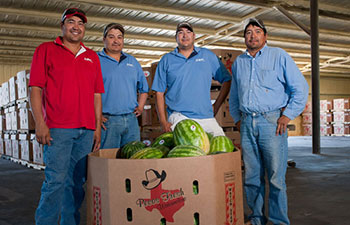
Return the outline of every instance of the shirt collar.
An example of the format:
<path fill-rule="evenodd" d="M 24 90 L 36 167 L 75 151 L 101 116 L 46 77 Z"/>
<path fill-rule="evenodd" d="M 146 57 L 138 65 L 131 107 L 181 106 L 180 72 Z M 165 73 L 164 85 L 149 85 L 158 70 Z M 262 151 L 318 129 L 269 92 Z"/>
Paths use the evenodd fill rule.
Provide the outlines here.
<path fill-rule="evenodd" d="M 112 60 L 116 61 L 113 57 L 109 56 L 106 52 L 104 47 L 103 50 L 99 52 L 98 51 L 98 55 L 100 55 L 100 56 L 108 58 Z M 119 63 L 128 57 L 127 56 L 122 50 L 121 55 L 119 62 Z"/>
<path fill-rule="evenodd" d="M 62 43 L 62 38 L 63 37 L 59 36 L 54 40 L 54 43 L 59 45 L 64 46 L 63 41 Z M 80 41 L 80 45 L 86 50 L 86 49 L 85 45 L 81 42 Z"/>
<path fill-rule="evenodd" d="M 265 52 L 268 47 L 267 48 L 267 43 L 265 43 L 264 47 L 261 49 L 259 51 L 256 55 L 256 57 L 261 55 Z M 246 48 L 245 54 L 249 56 L 251 56 L 247 49 Z"/>
<path fill-rule="evenodd" d="M 200 52 L 200 47 L 198 47 L 194 46 L 193 52 L 191 54 L 189 58 L 190 58 L 196 55 Z M 178 47 L 176 47 L 173 52 L 173 54 L 178 55 L 184 56 L 183 55 L 179 53 Z"/>

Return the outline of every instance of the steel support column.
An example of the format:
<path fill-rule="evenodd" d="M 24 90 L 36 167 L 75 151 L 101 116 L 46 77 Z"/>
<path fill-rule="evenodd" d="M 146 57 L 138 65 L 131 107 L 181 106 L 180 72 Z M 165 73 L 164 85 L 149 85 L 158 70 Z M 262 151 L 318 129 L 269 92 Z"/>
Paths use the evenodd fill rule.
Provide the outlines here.
<path fill-rule="evenodd" d="M 318 19 L 319 15 L 318 6 L 318 0 L 310 0 L 311 36 L 311 51 L 312 67 L 311 71 L 312 81 L 312 142 L 313 154 L 320 154 L 320 77 L 319 70 L 320 72 L 319 65 L 319 27 L 318 23 L 319 23 Z"/>

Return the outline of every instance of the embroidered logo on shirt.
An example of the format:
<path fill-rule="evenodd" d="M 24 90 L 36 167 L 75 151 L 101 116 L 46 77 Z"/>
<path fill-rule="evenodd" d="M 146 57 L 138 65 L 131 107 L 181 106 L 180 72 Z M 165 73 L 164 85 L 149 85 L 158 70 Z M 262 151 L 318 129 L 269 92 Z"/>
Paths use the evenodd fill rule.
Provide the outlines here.
<path fill-rule="evenodd" d="M 85 57 L 84 59 L 85 61 L 89 61 L 89 62 L 93 63 L 92 59 L 88 58 Z"/>
<path fill-rule="evenodd" d="M 128 63 L 126 65 L 131 67 L 135 67 L 133 66 L 135 65 Z"/>
<path fill-rule="evenodd" d="M 200 62 L 203 61 L 204 62 L 205 61 L 204 58 L 200 58 L 195 60 L 196 62 Z"/>

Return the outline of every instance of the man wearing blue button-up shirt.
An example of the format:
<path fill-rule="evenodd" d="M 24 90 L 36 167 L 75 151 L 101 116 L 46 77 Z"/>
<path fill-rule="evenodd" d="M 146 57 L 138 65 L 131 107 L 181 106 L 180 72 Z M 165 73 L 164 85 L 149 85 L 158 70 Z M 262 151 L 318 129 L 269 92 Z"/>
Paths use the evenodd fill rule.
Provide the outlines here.
<path fill-rule="evenodd" d="M 258 225 L 266 224 L 268 219 L 274 224 L 290 224 L 287 212 L 287 199 L 285 179 L 288 152 L 287 139 L 287 124 L 303 111 L 308 97 L 308 86 L 305 79 L 292 59 L 284 50 L 267 46 L 266 42 L 267 38 L 266 28 L 261 20 L 250 19 L 244 30 L 245 43 L 248 51 L 237 57 L 232 67 L 232 81 L 229 104 L 231 114 L 237 126 L 240 130 L 242 151 L 245 168 L 245 181 L 244 186 L 248 205 L 252 211 L 248 224 Z M 264 203 L 265 197 L 265 170 L 269 184 L 269 214 L 267 219 L 265 215 Z"/>
<path fill-rule="evenodd" d="M 178 46 L 175 50 L 163 56 L 158 65 L 153 83 L 152 88 L 156 93 L 157 104 L 159 117 L 163 130 L 167 132 L 172 130 L 180 120 L 189 118 L 198 122 L 206 132 L 211 133 L 216 136 L 225 134 L 214 117 L 222 103 L 228 94 L 232 77 L 216 55 L 208 49 L 196 47 L 194 45 L 195 35 L 191 24 L 187 22 L 183 22 L 178 24 L 176 32 L 176 39 Z M 212 79 L 216 80 L 223 84 L 220 93 L 213 106 L 211 103 L 210 91 Z M 170 118 L 166 118 L 165 112 L 164 101 Z"/>
<path fill-rule="evenodd" d="M 122 25 L 117 23 L 110 23 L 104 30 L 103 39 L 105 48 L 98 55 L 100 60 L 105 92 L 102 96 L 102 109 L 103 115 L 102 119 L 101 144 L 101 148 L 118 148 L 132 141 L 140 141 L 140 132 L 138 124 L 137 116 L 141 115 L 148 95 L 149 88 L 141 66 L 134 57 L 122 51 L 124 44 L 124 29 Z M 139 96 L 137 99 L 137 92 L 139 92 Z"/>

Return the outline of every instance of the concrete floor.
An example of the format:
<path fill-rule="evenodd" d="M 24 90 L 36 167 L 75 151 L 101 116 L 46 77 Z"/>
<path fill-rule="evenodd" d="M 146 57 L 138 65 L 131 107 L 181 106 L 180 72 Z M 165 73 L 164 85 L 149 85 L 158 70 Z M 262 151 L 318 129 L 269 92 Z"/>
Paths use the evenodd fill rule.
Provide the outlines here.
<path fill-rule="evenodd" d="M 312 154 L 311 143 L 311 137 L 289 137 L 289 158 L 296 162 L 296 168 L 288 168 L 287 175 L 287 181 L 289 205 L 289 216 L 292 225 L 332 225 L 349 224 L 347 215 L 350 204 L 350 137 L 322 137 L 321 142 L 321 150 L 322 154 L 318 155 Z M 0 225 L 30 225 L 34 224 L 34 214 L 40 195 L 40 189 L 44 176 L 43 171 L 28 168 L 5 159 L 0 159 Z M 82 209 L 82 224 L 86 223 L 85 214 L 85 203 Z"/>

